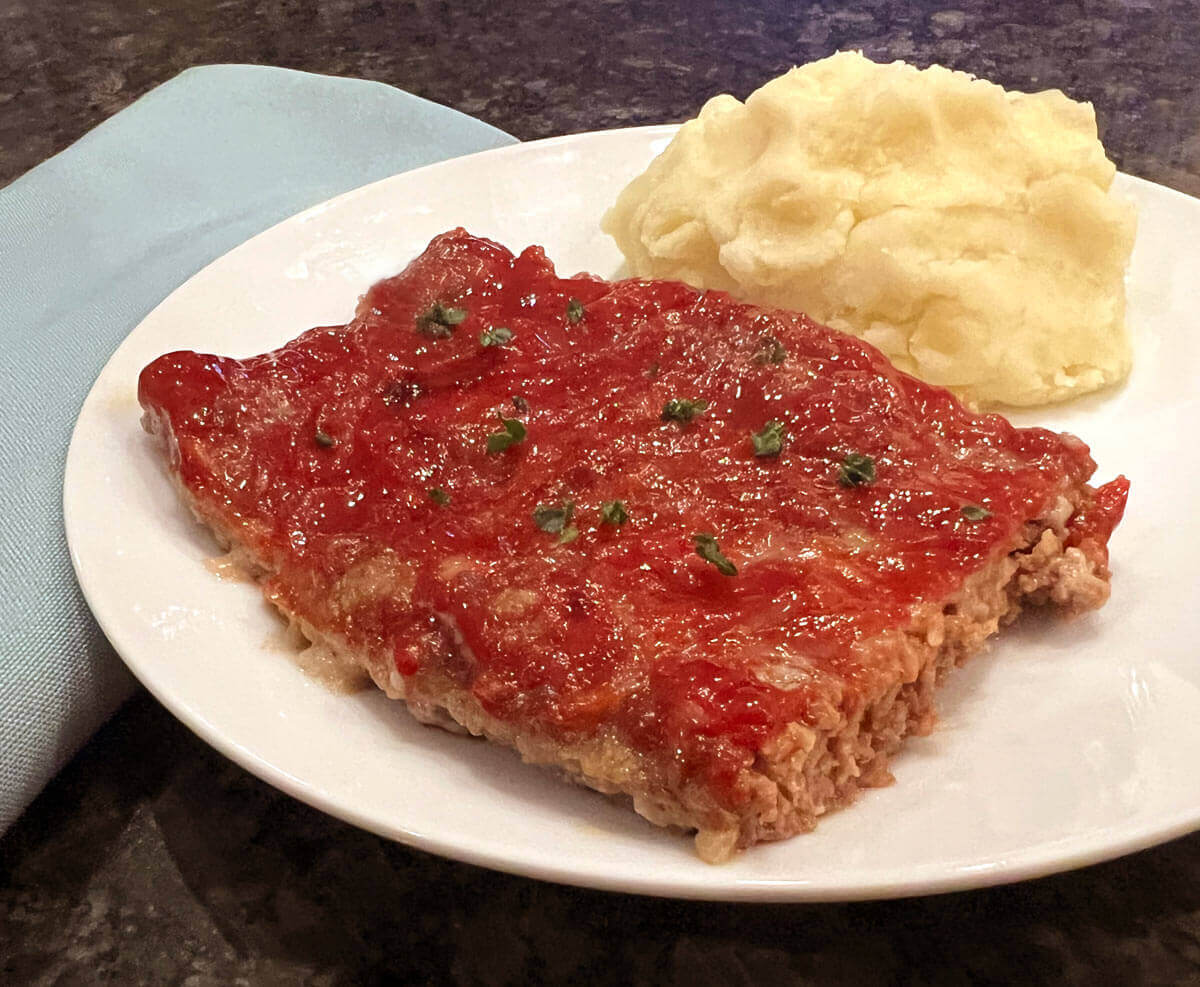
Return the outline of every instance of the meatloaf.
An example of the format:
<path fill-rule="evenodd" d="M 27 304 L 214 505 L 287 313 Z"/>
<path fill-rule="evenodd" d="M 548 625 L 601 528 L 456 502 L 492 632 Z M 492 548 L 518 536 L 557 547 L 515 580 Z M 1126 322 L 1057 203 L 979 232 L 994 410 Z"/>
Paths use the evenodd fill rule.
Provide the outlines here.
<path fill-rule="evenodd" d="M 519 253 L 456 229 L 440 236 L 400 274 L 372 286 L 347 325 L 312 329 L 275 351 L 246 359 L 175 351 L 145 367 L 138 382 L 146 429 L 158 437 L 186 504 L 260 581 L 265 596 L 329 657 L 359 668 L 421 720 L 484 736 L 603 792 L 624 796 L 650 821 L 694 831 L 700 856 L 714 862 L 754 843 L 799 834 L 864 788 L 889 782 L 889 760 L 907 735 L 932 729 L 935 685 L 1026 605 L 1049 606 L 1068 616 L 1100 606 L 1109 594 L 1107 541 L 1125 506 L 1126 480 L 1090 487 L 1094 464 L 1080 439 L 969 412 L 947 392 L 898 371 L 874 348 L 792 312 L 759 308 L 673 282 L 560 278 L 538 246 Z"/>

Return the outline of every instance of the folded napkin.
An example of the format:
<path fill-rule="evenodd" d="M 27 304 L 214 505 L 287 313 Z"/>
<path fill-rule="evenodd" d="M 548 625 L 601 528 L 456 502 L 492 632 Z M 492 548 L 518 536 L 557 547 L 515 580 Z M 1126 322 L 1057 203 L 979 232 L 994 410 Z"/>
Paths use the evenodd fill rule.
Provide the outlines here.
<path fill-rule="evenodd" d="M 0 387 L 0 801 L 0 832 L 7 828 L 49 779 L 131 692 L 134 684 L 90 617 L 70 567 L 61 514 L 63 466 L 71 428 L 92 381 L 121 340 L 170 291 L 211 260 L 273 223 L 335 194 L 410 168 L 514 141 L 509 135 L 454 111 L 384 85 L 256 66 L 211 66 L 189 70 L 141 99 L 0 192 L 0 330 L 6 362 Z"/>

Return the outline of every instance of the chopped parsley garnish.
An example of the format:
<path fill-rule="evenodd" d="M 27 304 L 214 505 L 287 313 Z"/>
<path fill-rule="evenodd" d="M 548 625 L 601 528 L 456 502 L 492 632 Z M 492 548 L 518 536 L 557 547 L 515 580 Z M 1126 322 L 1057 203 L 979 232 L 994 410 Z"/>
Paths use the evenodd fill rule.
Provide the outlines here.
<path fill-rule="evenodd" d="M 583 319 L 585 312 L 583 304 L 576 298 L 571 298 L 568 302 L 566 309 L 566 316 L 569 323 L 573 324 L 577 324 Z"/>
<path fill-rule="evenodd" d="M 696 553 L 702 558 L 716 567 L 719 572 L 726 576 L 735 576 L 738 568 L 722 553 L 714 536 L 706 533 L 697 533 L 692 536 L 696 547 Z"/>
<path fill-rule="evenodd" d="M 662 421 L 676 421 L 682 423 L 688 423 L 709 407 L 709 401 L 702 399 L 672 399 L 664 405 L 661 417 Z"/>
<path fill-rule="evenodd" d="M 775 338 L 771 336 L 763 336 L 759 342 L 759 347 L 754 356 L 754 362 L 761 364 L 780 364 L 784 362 L 787 356 L 787 352 L 784 346 Z"/>
<path fill-rule="evenodd" d="M 848 453 L 838 467 L 838 482 L 845 487 L 855 487 L 867 485 L 873 482 L 876 476 L 875 463 L 872 457 L 857 453 Z"/>
<path fill-rule="evenodd" d="M 782 449 L 785 427 L 780 421 L 769 421 L 760 432 L 752 433 L 751 438 L 753 443 L 756 457 L 769 457 L 778 456 Z"/>
<path fill-rule="evenodd" d="M 506 327 L 498 326 L 486 330 L 480 334 L 479 339 L 481 345 L 485 347 L 494 346 L 503 346 L 510 342 L 514 336 L 512 330 Z"/>
<path fill-rule="evenodd" d="M 325 448 L 329 448 L 336 445 L 336 440 L 324 430 L 317 428 L 315 432 L 314 439 L 317 445 Z"/>
<path fill-rule="evenodd" d="M 528 413 L 530 409 L 528 402 L 522 395 L 512 395 L 511 399 L 514 406 L 519 413 Z"/>
<path fill-rule="evenodd" d="M 604 502 L 601 507 L 601 516 L 602 522 L 608 524 L 619 527 L 629 519 L 629 515 L 622 501 L 618 500 Z"/>
<path fill-rule="evenodd" d="M 539 529 L 548 533 L 555 534 L 561 533 L 571 520 L 574 513 L 574 502 L 566 499 L 559 506 L 542 504 L 538 505 L 532 513 L 533 520 Z"/>
<path fill-rule="evenodd" d="M 467 313 L 465 309 L 447 306 L 438 301 L 428 309 L 418 315 L 416 319 L 416 327 L 418 332 L 433 339 L 448 338 L 453 334 L 454 328 L 465 320 Z"/>
<path fill-rule="evenodd" d="M 496 433 L 489 434 L 486 447 L 489 454 L 497 454 L 506 450 L 511 446 L 524 440 L 527 433 L 526 427 L 518 420 L 498 416 L 502 426 L 502 430 Z"/>
<path fill-rule="evenodd" d="M 433 488 L 428 491 L 430 499 L 436 504 L 441 507 L 447 506 L 451 501 L 450 495 L 440 488 Z"/>
<path fill-rule="evenodd" d="M 971 522 L 980 522 L 992 516 L 992 512 L 981 506 L 972 504 L 962 505 L 961 512 L 962 516 L 967 520 Z"/>
<path fill-rule="evenodd" d="M 538 505 L 532 513 L 533 520 L 539 529 L 550 534 L 559 534 L 558 544 L 567 544 L 575 540 L 579 535 L 578 528 L 571 523 L 574 513 L 574 502 L 565 499 L 560 505 Z"/>

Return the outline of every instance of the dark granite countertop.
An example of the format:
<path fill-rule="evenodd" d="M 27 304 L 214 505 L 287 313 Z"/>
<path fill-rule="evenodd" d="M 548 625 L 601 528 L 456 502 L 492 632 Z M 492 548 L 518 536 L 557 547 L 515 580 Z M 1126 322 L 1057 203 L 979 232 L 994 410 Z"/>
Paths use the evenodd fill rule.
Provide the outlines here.
<path fill-rule="evenodd" d="M 553 886 L 445 861 L 355 830 L 273 790 L 207 748 L 145 695 L 139 695 L 94 739 L 0 842 L 0 983 L 360 984 L 411 981 L 480 984 L 566 981 L 683 983 L 1200 982 L 1200 834 L 1083 871 L 1008 887 L 916 900 L 839 905 L 757 906 L 670 902 Z M 385 81 L 482 118 L 523 139 L 684 118 L 720 90 L 742 96 L 791 65 L 846 48 L 965 69 L 1017 89 L 1056 87 L 1095 104 L 1108 151 L 1123 170 L 1200 196 L 1200 8 L 1190 0 L 996 3 L 968 0 L 949 10 L 928 2 L 715 2 L 711 0 L 465 0 L 270 0 L 218 3 L 189 0 L 6 0 L 0 4 L 0 184 L 10 181 L 155 85 L 193 64 L 259 62 Z"/>

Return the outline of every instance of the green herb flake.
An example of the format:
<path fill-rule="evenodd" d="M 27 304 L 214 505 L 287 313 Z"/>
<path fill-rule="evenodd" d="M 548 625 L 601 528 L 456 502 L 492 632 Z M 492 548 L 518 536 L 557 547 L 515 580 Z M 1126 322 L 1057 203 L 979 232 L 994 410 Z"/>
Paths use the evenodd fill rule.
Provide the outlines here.
<path fill-rule="evenodd" d="M 464 321 L 467 316 L 467 310 L 460 308 L 447 306 L 438 301 L 428 309 L 418 315 L 416 319 L 416 328 L 421 334 L 433 339 L 449 338 L 453 333 L 454 328 Z"/>
<path fill-rule="evenodd" d="M 495 346 L 500 347 L 507 345 L 514 337 L 512 330 L 506 327 L 498 326 L 487 329 L 479 335 L 479 341 L 482 346 L 487 347 Z"/>
<path fill-rule="evenodd" d="M 608 524 L 619 527 L 629 520 L 629 515 L 622 501 L 618 500 L 604 502 L 601 507 L 601 516 L 602 522 Z"/>
<path fill-rule="evenodd" d="M 785 432 L 785 427 L 780 421 L 769 421 L 760 432 L 750 434 L 757 457 L 774 457 L 779 455 L 782 449 Z"/>
<path fill-rule="evenodd" d="M 697 554 L 706 561 L 714 565 L 721 574 L 731 577 L 737 575 L 737 567 L 722 553 L 714 536 L 706 533 L 697 533 L 692 536 L 695 544 Z"/>
<path fill-rule="evenodd" d="M 868 485 L 874 481 L 876 477 L 875 463 L 872 457 L 857 453 L 848 453 L 838 467 L 838 480 L 841 485 L 850 488 Z"/>
<path fill-rule="evenodd" d="M 576 539 L 579 534 L 578 529 L 570 523 L 574 514 L 574 502 L 565 499 L 560 505 L 550 505 L 542 504 L 537 506 L 532 513 L 532 518 L 539 529 L 547 533 L 559 535 L 559 544 L 567 544 Z"/>
<path fill-rule="evenodd" d="M 709 406 L 709 401 L 702 399 L 672 399 L 664 405 L 661 416 L 662 421 L 674 421 L 686 424 L 693 420 L 697 415 L 705 411 Z"/>
<path fill-rule="evenodd" d="M 489 454 L 497 454 L 522 441 L 526 438 L 527 432 L 526 427 L 519 420 L 497 416 L 503 428 L 499 432 L 488 434 L 486 447 Z"/>
<path fill-rule="evenodd" d="M 577 324 L 583 319 L 585 312 L 583 304 L 576 298 L 571 298 L 568 302 L 566 308 L 566 318 L 572 325 Z"/>
<path fill-rule="evenodd" d="M 433 488 L 428 491 L 429 498 L 440 507 L 444 507 L 450 504 L 451 500 L 450 495 L 440 488 Z"/>
<path fill-rule="evenodd" d="M 315 432 L 314 439 L 317 445 L 324 448 L 329 448 L 336 445 L 336 440 L 329 434 L 318 427 Z"/>
<path fill-rule="evenodd" d="M 776 365 L 781 364 L 786 360 L 787 352 L 782 343 L 772 336 L 764 336 L 759 341 L 758 348 L 754 356 L 754 362 L 760 364 L 771 364 Z"/>
<path fill-rule="evenodd" d="M 975 523 L 985 520 L 992 516 L 992 512 L 981 506 L 972 504 L 968 504 L 961 507 L 961 515 L 968 521 Z"/>

